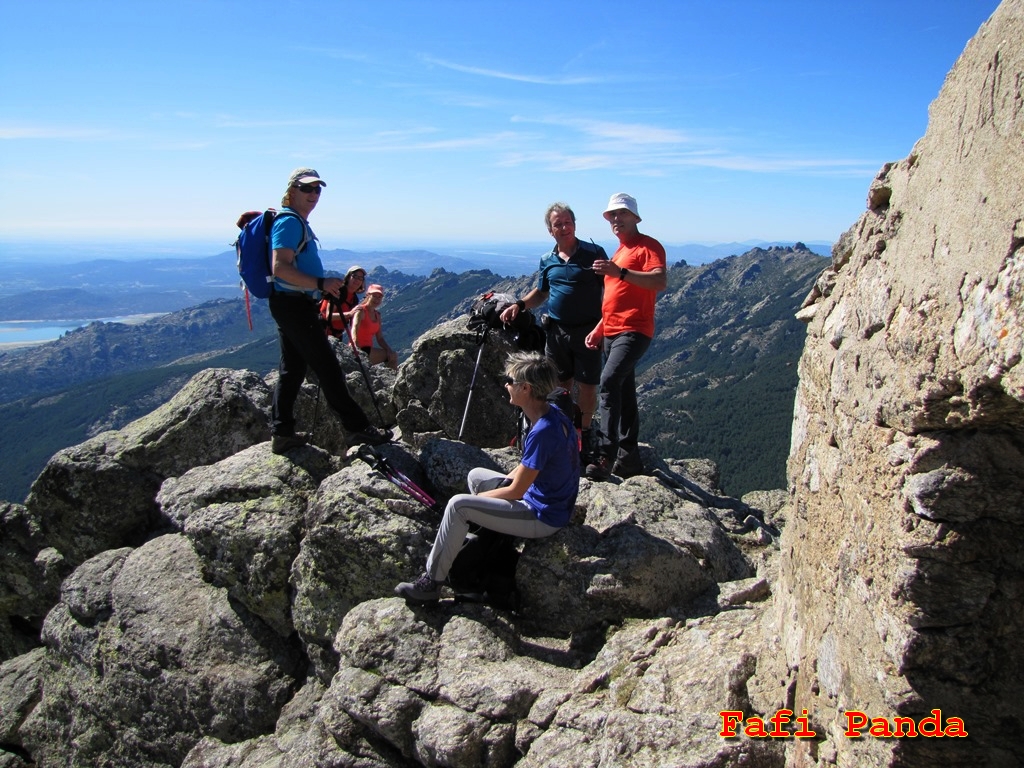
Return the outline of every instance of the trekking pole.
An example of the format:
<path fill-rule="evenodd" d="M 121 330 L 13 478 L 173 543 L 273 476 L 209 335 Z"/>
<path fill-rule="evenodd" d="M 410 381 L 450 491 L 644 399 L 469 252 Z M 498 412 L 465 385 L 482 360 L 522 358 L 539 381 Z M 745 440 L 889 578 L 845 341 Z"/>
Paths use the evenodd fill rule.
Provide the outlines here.
<path fill-rule="evenodd" d="M 340 304 L 337 307 L 344 331 L 347 334 L 354 357 L 355 357 L 365 382 L 382 428 L 386 428 L 386 423 L 381 411 L 367 370 L 362 360 L 361 355 L 351 331 L 351 326 L 341 309 Z M 332 296 L 331 304 L 334 304 Z"/>
<path fill-rule="evenodd" d="M 382 459 L 388 471 L 393 482 L 397 480 L 397 484 L 430 509 L 436 508 L 436 501 L 402 472 L 389 464 L 386 460 Z"/>
<path fill-rule="evenodd" d="M 321 388 L 320 384 L 318 379 L 317 392 L 312 423 L 312 426 L 309 437 L 309 441 L 312 442 L 314 438 L 317 422 Z"/>
<path fill-rule="evenodd" d="M 480 343 L 472 376 L 466 403 L 458 437 L 459 440 L 462 440 L 471 400 L 478 372 L 487 335 L 489 328 L 485 326 L 482 331 Z"/>
<path fill-rule="evenodd" d="M 428 509 L 437 511 L 437 505 L 434 499 L 405 475 L 394 467 L 383 457 L 378 454 L 374 449 L 367 445 L 362 445 L 355 455 L 368 464 L 371 468 L 382 475 Z"/>

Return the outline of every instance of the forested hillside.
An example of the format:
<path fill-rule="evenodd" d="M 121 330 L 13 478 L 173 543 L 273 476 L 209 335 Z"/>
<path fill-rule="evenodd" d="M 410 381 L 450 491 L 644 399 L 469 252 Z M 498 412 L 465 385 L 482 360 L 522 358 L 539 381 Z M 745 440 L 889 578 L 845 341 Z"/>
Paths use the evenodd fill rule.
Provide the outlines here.
<path fill-rule="evenodd" d="M 657 305 L 657 335 L 643 363 L 641 376 L 643 417 L 642 436 L 666 456 L 710 458 L 719 463 L 723 490 L 736 497 L 752 489 L 785 488 L 785 460 L 787 456 L 799 357 L 804 343 L 805 325 L 794 317 L 814 281 L 829 261 L 799 245 L 761 249 L 699 266 L 678 265 L 670 269 L 669 286 Z"/>

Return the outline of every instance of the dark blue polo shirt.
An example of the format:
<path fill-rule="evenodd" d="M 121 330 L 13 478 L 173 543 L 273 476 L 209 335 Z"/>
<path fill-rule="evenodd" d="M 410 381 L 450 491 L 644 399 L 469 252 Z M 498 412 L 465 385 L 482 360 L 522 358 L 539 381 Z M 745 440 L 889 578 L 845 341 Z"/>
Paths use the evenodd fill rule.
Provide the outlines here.
<path fill-rule="evenodd" d="M 557 246 L 540 260 L 538 290 L 548 293 L 548 315 L 552 320 L 565 327 L 596 325 L 601 318 L 604 279 L 591 270 L 594 260 L 609 258 L 602 247 L 590 242 L 578 241 L 578 247 L 568 262 L 563 262 L 558 255 Z"/>

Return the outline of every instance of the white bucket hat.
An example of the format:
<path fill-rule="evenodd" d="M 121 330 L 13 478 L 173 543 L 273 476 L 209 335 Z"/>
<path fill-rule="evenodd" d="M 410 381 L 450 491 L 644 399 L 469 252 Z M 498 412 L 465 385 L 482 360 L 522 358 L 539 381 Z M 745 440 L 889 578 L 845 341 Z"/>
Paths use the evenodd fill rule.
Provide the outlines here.
<path fill-rule="evenodd" d="M 625 193 L 616 193 L 611 196 L 607 207 L 602 215 L 608 220 L 608 215 L 611 211 L 624 209 L 628 210 L 636 216 L 638 221 L 642 221 L 638 213 L 637 203 L 635 198 Z"/>

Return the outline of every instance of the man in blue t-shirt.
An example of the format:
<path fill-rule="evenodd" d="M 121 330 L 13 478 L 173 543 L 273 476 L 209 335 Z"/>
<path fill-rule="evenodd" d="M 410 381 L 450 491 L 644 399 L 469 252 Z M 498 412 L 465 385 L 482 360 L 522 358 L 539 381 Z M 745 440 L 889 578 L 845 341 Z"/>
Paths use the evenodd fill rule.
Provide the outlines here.
<path fill-rule="evenodd" d="M 532 425 L 524 443 L 520 464 L 508 474 L 477 466 L 468 475 L 469 494 L 456 494 L 448 502 L 426 565 L 426 570 L 417 581 L 397 584 L 395 594 L 413 602 L 426 603 L 439 600 L 441 587 L 464 543 L 471 524 L 515 537 L 540 538 L 552 535 L 569 523 L 577 497 L 580 478 L 579 454 L 576 431 L 569 418 L 546 399 L 557 383 L 557 372 L 551 360 L 536 353 L 512 353 L 506 368 L 506 386 L 511 404 L 522 409 Z"/>
<path fill-rule="evenodd" d="M 607 255 L 602 246 L 578 240 L 574 211 L 565 203 L 554 203 L 546 210 L 545 221 L 549 232 L 556 241 L 552 251 L 540 260 L 538 285 L 515 304 L 508 307 L 501 315 L 502 322 L 511 323 L 521 310 L 537 308 L 548 301 L 545 354 L 553 360 L 558 371 L 560 385 L 572 393 L 574 384 L 578 386 L 577 404 L 581 412 L 582 441 L 585 465 L 595 441 L 590 426 L 597 407 L 597 391 L 602 369 L 602 352 L 585 346 L 586 335 L 601 319 L 604 279 L 593 272 L 594 260 L 607 260 Z"/>
<path fill-rule="evenodd" d="M 279 454 L 304 445 L 309 437 L 295 432 L 294 405 L 309 367 L 315 372 L 326 401 L 342 422 L 351 443 L 381 444 L 391 440 L 391 433 L 372 426 L 365 413 L 349 393 L 341 366 L 323 331 L 318 309 L 318 297 L 322 294 L 338 296 L 344 282 L 338 277 L 325 277 L 315 237 L 306 220 L 318 202 L 325 183 L 314 169 L 300 168 L 291 174 L 282 202 L 283 210 L 274 221 L 271 233 L 272 264 L 274 280 L 268 306 L 278 328 L 280 351 L 279 378 L 274 390 L 272 410 L 272 451 Z"/>

